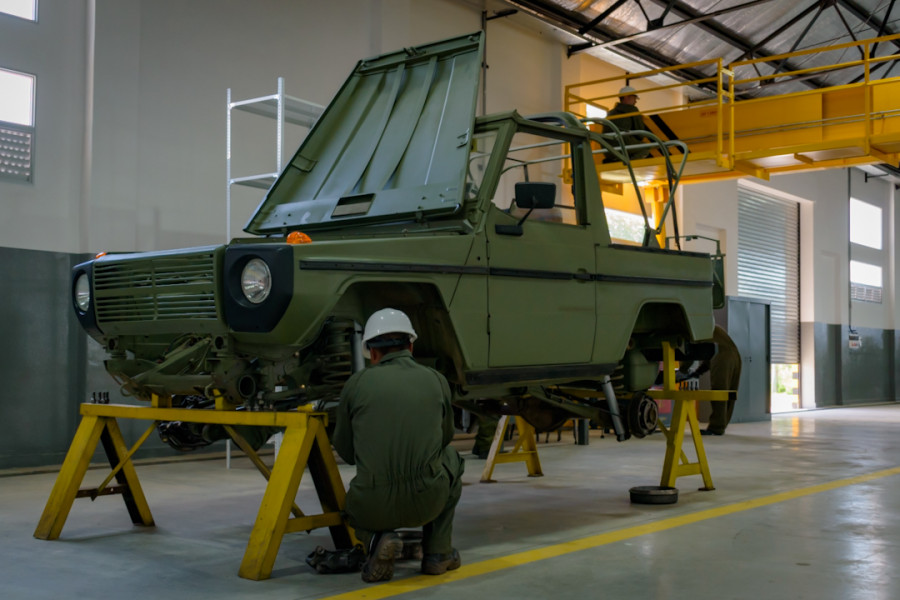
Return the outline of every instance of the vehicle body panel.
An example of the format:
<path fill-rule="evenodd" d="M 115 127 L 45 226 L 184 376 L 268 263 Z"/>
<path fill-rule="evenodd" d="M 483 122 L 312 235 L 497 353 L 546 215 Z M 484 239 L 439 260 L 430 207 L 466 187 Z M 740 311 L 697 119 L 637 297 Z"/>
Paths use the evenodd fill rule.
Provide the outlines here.
<path fill-rule="evenodd" d="M 161 252 L 109 255 L 74 267 L 73 304 L 82 326 L 108 350 L 107 369 L 127 393 L 148 401 L 152 395 L 220 398 L 252 408 L 334 403 L 345 380 L 362 364 L 361 325 L 375 311 L 389 306 L 407 312 L 417 332 L 415 357 L 441 371 L 451 383 L 456 404 L 478 411 L 520 414 L 549 428 L 566 415 L 607 420 L 614 393 L 637 399 L 655 378 L 657 354 L 665 340 L 687 357 L 713 335 L 713 264 L 709 255 L 611 243 L 593 153 L 604 141 L 568 113 L 522 117 L 514 111 L 474 118 L 483 36 L 475 34 L 361 61 L 266 196 L 246 230 L 264 237 L 231 240 L 227 245 Z M 287 233 L 306 232 L 307 243 L 293 243 Z"/>

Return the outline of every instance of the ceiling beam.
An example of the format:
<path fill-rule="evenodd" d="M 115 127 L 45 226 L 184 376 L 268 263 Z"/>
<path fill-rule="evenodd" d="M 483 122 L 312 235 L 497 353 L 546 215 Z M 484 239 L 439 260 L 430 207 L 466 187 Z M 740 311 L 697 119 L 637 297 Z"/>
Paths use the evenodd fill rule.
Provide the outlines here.
<path fill-rule="evenodd" d="M 752 7 L 756 5 L 773 1 L 771 0 L 752 0 L 752 1 L 710 13 L 666 24 L 662 24 L 662 18 L 653 21 L 652 23 L 658 23 L 655 27 L 649 28 L 645 31 L 622 37 L 597 45 L 599 47 L 608 47 L 616 45 L 655 33 L 661 30 L 681 26 L 694 24 L 732 12 Z"/>
<path fill-rule="evenodd" d="M 887 24 L 887 20 L 893 7 L 894 1 L 891 2 L 885 14 L 885 21 L 879 18 L 863 8 L 853 0 L 837 0 L 838 4 L 846 9 L 858 19 L 876 32 L 878 37 L 885 35 L 892 35 L 896 32 L 891 29 Z M 890 42 L 898 48 L 900 48 L 900 40 L 894 40 Z"/>
<path fill-rule="evenodd" d="M 717 23 L 702 21 L 697 24 L 699 28 L 747 54 L 754 54 L 762 59 L 772 55 L 755 48 L 751 41 Z M 672 10 L 684 18 L 694 18 L 702 15 L 682 2 L 676 2 Z M 769 62 L 777 71 L 794 71 L 800 68 L 787 61 Z M 802 82 L 812 88 L 821 88 L 824 84 L 811 78 Z M 667 4 L 669 0 L 651 0 L 659 5 Z"/>
<path fill-rule="evenodd" d="M 554 3 L 537 0 L 506 0 L 507 4 L 514 6 L 526 13 L 586 41 L 589 45 L 581 44 L 569 47 L 581 50 L 618 38 L 615 33 L 599 25 L 584 34 L 577 33 L 588 21 L 581 13 L 570 11 Z M 618 47 L 616 53 L 628 59 L 643 63 L 650 68 L 675 67 L 681 64 L 668 57 L 633 42 L 625 42 Z M 688 81 L 707 78 L 707 74 L 695 69 L 679 69 L 669 73 Z"/>
<path fill-rule="evenodd" d="M 617 0 L 616 2 L 588 23 L 579 28 L 578 33 L 583 34 L 589 31 L 599 24 L 628 0 Z"/>

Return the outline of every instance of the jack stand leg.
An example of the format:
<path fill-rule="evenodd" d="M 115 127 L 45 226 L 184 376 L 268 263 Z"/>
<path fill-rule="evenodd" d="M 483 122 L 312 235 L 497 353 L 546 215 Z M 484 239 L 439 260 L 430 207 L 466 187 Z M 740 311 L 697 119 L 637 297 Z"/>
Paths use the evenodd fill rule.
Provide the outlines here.
<path fill-rule="evenodd" d="M 240 577 L 255 580 L 265 579 L 270 576 L 284 533 L 308 530 L 320 527 L 329 527 L 337 547 L 350 547 L 358 542 L 341 514 L 344 503 L 344 488 L 324 430 L 324 426 L 320 418 L 310 417 L 301 426 L 288 426 L 265 492 L 244 556 L 239 572 Z M 305 516 L 289 520 L 289 514 L 307 463 L 311 467 L 318 494 L 325 510 L 335 509 L 319 515 Z"/>
<path fill-rule="evenodd" d="M 133 524 L 147 526 L 154 526 L 154 521 L 130 457 L 124 463 L 122 467 L 115 475 L 116 480 L 123 488 L 122 495 Z M 129 452 L 116 420 L 112 418 L 103 418 L 106 422 L 106 426 L 102 432 L 100 438 L 108 458 L 111 468 L 115 469 Z M 146 439 L 146 435 L 138 442 L 137 446 L 143 443 Z M 150 428 L 155 430 L 155 424 Z"/>
<path fill-rule="evenodd" d="M 102 440 L 110 464 L 114 468 L 121 462 L 121 458 L 129 454 L 115 418 L 87 415 L 82 418 L 34 534 L 35 538 L 49 540 L 58 539 L 75 499 L 79 495 L 79 487 L 89 466 L 98 442 Z M 116 475 L 117 481 L 123 488 L 123 498 L 133 523 L 148 526 L 155 525 L 132 462 L 129 457 Z"/>
<path fill-rule="evenodd" d="M 496 427 L 494 436 L 482 474 L 481 483 L 495 482 L 491 477 L 495 464 L 495 460 L 499 453 L 509 425 L 509 415 L 502 415 L 499 419 Z"/>
<path fill-rule="evenodd" d="M 313 439 L 309 432 L 309 420 L 305 425 L 297 427 L 288 427 L 285 432 L 284 442 L 274 465 L 239 571 L 241 577 L 254 580 L 266 579 L 270 576 L 286 527 L 290 510 L 306 465 Z"/>
<path fill-rule="evenodd" d="M 105 425 L 101 418 L 94 416 L 85 416 L 80 423 L 63 463 L 38 525 L 34 533 L 35 538 L 47 540 L 57 539 L 64 525 L 88 466 Z"/>
<path fill-rule="evenodd" d="M 664 396 L 671 396 L 673 400 L 673 411 L 670 428 L 661 427 L 666 436 L 667 446 L 660 486 L 673 488 L 678 477 L 698 474 L 702 475 L 705 487 L 700 490 L 709 491 L 715 489 L 713 485 L 696 413 L 696 400 L 685 396 L 691 393 L 678 390 L 675 380 L 676 363 L 673 348 L 667 343 L 663 343 L 664 390 L 656 393 Z M 686 425 L 689 426 L 698 461 L 691 464 L 683 451 L 683 445 Z"/>
<path fill-rule="evenodd" d="M 324 427 L 320 424 L 315 433 L 316 443 L 312 446 L 308 464 L 322 510 L 324 514 L 341 515 L 344 508 L 346 495 L 343 484 L 333 452 Z M 336 549 L 351 548 L 355 545 L 360 543 L 353 530 L 342 516 L 339 524 L 328 526 Z"/>
<path fill-rule="evenodd" d="M 509 424 L 509 415 L 503 415 L 499 420 L 492 445 L 482 474 L 481 483 L 494 482 L 491 478 L 494 467 L 497 463 L 525 462 L 530 477 L 543 476 L 538 454 L 534 428 L 520 416 L 515 420 L 519 435 L 518 439 L 512 451 L 506 454 L 500 454 L 500 448 Z"/>
<path fill-rule="evenodd" d="M 235 443 L 245 454 L 257 468 L 266 480 L 269 481 L 271 476 L 271 472 L 256 452 L 242 436 L 230 425 L 225 425 L 224 428 L 231 438 L 229 442 L 233 440 Z M 291 512 L 297 517 L 301 517 L 305 515 L 300 508 L 292 501 Z"/>

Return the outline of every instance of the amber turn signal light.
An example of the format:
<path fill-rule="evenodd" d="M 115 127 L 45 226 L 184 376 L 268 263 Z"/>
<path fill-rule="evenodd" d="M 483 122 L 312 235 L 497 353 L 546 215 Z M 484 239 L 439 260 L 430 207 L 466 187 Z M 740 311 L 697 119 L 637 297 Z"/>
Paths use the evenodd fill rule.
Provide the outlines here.
<path fill-rule="evenodd" d="M 312 241 L 310 237 L 306 234 L 298 231 L 293 231 L 288 234 L 286 241 L 289 244 L 298 244 L 311 243 Z"/>

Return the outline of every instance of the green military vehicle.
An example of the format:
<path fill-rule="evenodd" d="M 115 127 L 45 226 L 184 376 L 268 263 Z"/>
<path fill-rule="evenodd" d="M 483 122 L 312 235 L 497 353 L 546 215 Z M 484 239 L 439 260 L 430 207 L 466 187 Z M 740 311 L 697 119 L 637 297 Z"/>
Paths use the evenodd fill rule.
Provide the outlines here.
<path fill-rule="evenodd" d="M 106 255 L 74 267 L 72 285 L 74 308 L 83 327 L 109 353 L 105 365 L 125 393 L 146 401 L 157 395 L 191 407 L 236 406 L 254 410 L 284 409 L 310 403 L 323 408 L 337 399 L 344 380 L 364 365 L 360 349 L 361 324 L 376 310 L 389 306 L 408 313 L 417 331 L 416 357 L 447 375 L 458 405 L 475 411 L 522 415 L 540 430 L 549 430 L 571 416 L 595 419 L 614 430 L 620 439 L 644 435 L 656 428 L 656 404 L 642 393 L 655 382 L 662 343 L 672 342 L 686 359 L 708 353 L 713 330 L 714 291 L 721 293 L 714 256 L 659 248 L 648 223 L 643 245 L 611 243 L 595 163 L 596 154 L 613 152 L 631 170 L 620 136 L 595 134 L 571 113 L 552 113 L 525 118 L 514 112 L 475 117 L 483 44 L 482 34 L 473 34 L 361 61 L 268 192 L 244 230 L 251 236 L 225 245 L 156 252 Z M 677 182 L 667 150 L 672 142 L 655 142 Z"/>

